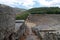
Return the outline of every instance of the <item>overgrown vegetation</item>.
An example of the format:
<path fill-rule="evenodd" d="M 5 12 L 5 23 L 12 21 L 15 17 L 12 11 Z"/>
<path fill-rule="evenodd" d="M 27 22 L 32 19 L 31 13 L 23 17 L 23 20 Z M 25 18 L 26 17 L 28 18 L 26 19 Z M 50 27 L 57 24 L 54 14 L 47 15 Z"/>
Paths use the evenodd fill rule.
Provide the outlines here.
<path fill-rule="evenodd" d="M 28 17 L 29 13 L 28 12 L 24 12 L 21 14 L 17 14 L 16 16 L 16 20 L 24 20 Z"/>

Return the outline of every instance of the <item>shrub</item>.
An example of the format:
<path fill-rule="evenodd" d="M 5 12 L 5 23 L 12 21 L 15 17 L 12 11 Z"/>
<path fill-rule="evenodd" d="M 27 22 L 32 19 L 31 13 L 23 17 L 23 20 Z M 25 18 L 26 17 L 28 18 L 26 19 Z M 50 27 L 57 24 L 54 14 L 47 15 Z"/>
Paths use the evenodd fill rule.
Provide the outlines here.
<path fill-rule="evenodd" d="M 16 16 L 16 20 L 24 20 L 28 17 L 29 13 L 25 12 L 27 13 L 17 14 Z"/>

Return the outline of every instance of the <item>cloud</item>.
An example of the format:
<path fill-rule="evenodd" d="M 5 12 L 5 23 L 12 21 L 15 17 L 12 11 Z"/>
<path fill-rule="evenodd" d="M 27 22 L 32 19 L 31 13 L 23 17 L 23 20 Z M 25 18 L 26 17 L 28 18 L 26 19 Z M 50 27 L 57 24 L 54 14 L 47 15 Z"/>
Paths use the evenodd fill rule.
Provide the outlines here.
<path fill-rule="evenodd" d="M 18 3 L 18 1 L 16 0 L 0 0 L 0 3 L 3 4 L 8 5 L 13 7 L 13 5 L 17 5 L 14 3 Z M 19 2 L 19 3 L 20 3 L 21 2 Z"/>
<path fill-rule="evenodd" d="M 60 0 L 0 0 L 0 4 L 3 4 L 8 5 L 12 7 L 20 7 L 18 8 L 22 7 L 20 8 L 24 7 L 22 8 L 28 8 L 26 9 L 32 8 L 37 6 L 40 7 L 38 6 L 43 7 L 54 7 L 52 6 L 56 7 L 54 6 L 60 7 Z M 39 2 L 39 6 L 38 4 Z M 35 5 L 35 6 L 34 7 L 34 5 Z"/>
<path fill-rule="evenodd" d="M 0 0 L 1 5 L 2 4 L 4 4 L 14 7 L 16 6 L 14 5 L 18 6 L 19 5 L 25 6 L 27 8 L 32 8 L 35 3 L 34 4 L 34 0 Z M 21 7 L 22 6 L 20 6 L 20 7 Z"/>
<path fill-rule="evenodd" d="M 22 0 L 22 5 L 28 8 L 28 7 L 31 8 L 32 8 L 35 3 L 33 0 Z"/>
<path fill-rule="evenodd" d="M 38 0 L 40 1 L 36 1 L 39 2 L 42 6 L 51 7 L 56 6 L 60 7 L 60 0 Z"/>

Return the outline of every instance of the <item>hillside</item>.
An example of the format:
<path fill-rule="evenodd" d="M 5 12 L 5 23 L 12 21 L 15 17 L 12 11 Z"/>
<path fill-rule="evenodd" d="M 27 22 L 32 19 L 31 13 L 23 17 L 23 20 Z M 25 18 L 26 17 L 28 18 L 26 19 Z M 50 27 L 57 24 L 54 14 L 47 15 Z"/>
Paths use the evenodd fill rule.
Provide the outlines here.
<path fill-rule="evenodd" d="M 28 12 L 35 14 L 35 13 L 42 14 L 60 14 L 60 8 L 58 7 L 41 7 L 37 8 L 33 8 L 28 10 Z"/>
<path fill-rule="evenodd" d="M 34 33 L 35 33 L 35 35 L 37 35 L 40 38 L 40 40 L 44 39 L 44 40 L 47 39 L 47 40 L 52 40 L 52 39 L 55 40 L 57 36 L 54 35 L 60 35 L 60 14 L 44 14 L 44 15 L 43 14 L 30 14 L 26 20 L 25 23 L 27 26 Z M 28 38 L 33 39 L 33 37 L 32 37 L 33 34 Z M 57 32 L 59 32 L 59 34 L 57 34 Z M 49 35 L 47 36 L 47 34 Z M 36 36 L 35 38 L 37 38 Z M 31 33 L 31 32 L 30 33 Z M 56 34 L 55 34 L 56 33 Z M 52 35 L 51 35 L 52 34 Z M 29 35 L 28 35 L 29 36 Z M 60 36 L 59 37 L 60 37 Z M 31 37 L 32 37 L 32 38 Z M 35 39 L 34 40 L 35 40 Z M 38 40 L 38 39 L 37 40 Z"/>

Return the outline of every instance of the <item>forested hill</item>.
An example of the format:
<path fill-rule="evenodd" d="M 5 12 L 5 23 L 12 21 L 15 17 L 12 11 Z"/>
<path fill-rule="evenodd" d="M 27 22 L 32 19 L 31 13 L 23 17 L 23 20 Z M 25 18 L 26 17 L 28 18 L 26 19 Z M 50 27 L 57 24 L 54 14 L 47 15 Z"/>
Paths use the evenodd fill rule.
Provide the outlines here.
<path fill-rule="evenodd" d="M 42 7 L 38 8 L 33 8 L 28 10 L 29 13 L 36 14 L 34 13 L 41 14 L 60 14 L 60 8 L 58 7 Z"/>

